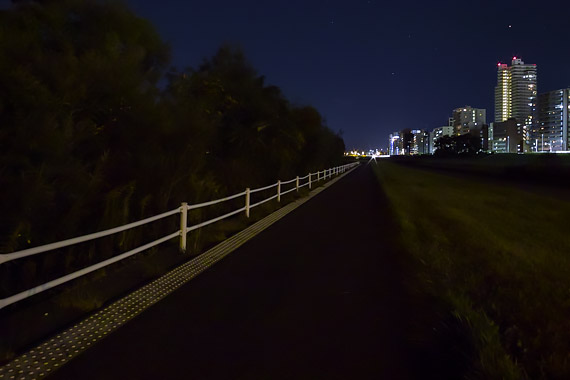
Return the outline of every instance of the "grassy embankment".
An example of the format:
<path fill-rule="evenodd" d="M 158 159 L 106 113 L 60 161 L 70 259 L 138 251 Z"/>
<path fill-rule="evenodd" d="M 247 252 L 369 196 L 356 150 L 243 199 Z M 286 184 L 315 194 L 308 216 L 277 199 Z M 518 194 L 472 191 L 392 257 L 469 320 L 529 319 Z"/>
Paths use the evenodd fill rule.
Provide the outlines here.
<path fill-rule="evenodd" d="M 472 364 L 474 377 L 511 379 L 526 378 L 570 378 L 570 236 L 566 232 L 570 201 L 520 189 L 512 185 L 464 176 L 460 178 L 385 161 L 378 164 L 375 169 L 402 228 L 402 244 L 419 265 L 418 280 L 425 291 L 443 300 L 451 309 L 455 317 L 467 323 L 471 329 L 471 339 L 478 353 Z"/>
<path fill-rule="evenodd" d="M 551 185 L 555 187 L 570 187 L 570 155 L 562 154 L 535 154 L 531 155 L 509 154 L 496 154 L 471 157 L 462 157 L 458 159 L 441 158 L 436 156 L 408 157 L 402 156 L 391 158 L 400 163 L 409 163 L 416 167 L 420 167 L 439 170 L 450 173 L 467 173 L 487 178 L 506 179 L 521 182 L 527 184 L 531 183 Z"/>

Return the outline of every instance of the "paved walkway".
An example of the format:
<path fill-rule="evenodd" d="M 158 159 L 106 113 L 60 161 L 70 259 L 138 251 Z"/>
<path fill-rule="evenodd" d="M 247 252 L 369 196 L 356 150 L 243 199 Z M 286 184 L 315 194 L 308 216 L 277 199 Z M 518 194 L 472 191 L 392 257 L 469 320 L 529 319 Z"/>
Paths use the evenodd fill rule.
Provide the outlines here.
<path fill-rule="evenodd" d="M 395 231 L 385 199 L 370 166 L 362 166 L 245 244 L 213 267 L 137 317 L 53 374 L 51 379 L 288 379 L 360 379 L 364 378 L 387 379 L 430 378 L 434 368 L 432 356 L 426 368 L 427 356 L 410 340 L 409 325 L 423 313 L 411 301 L 403 286 L 407 277 L 392 241 Z"/>

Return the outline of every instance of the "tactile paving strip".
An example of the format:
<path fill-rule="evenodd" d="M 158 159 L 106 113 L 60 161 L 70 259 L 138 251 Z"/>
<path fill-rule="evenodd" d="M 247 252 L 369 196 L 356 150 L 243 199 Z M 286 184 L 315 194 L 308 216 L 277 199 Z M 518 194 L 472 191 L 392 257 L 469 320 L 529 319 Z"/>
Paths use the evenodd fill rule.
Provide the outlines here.
<path fill-rule="evenodd" d="M 343 174 L 312 191 L 309 196 L 300 199 L 287 205 L 214 247 L 206 252 L 174 269 L 163 276 L 115 302 L 48 340 L 0 368 L 0 380 L 10 379 L 25 380 L 40 379 L 47 376 L 76 356 L 152 305 L 156 303 L 236 249 L 253 237 L 304 203 L 341 178 Z"/>

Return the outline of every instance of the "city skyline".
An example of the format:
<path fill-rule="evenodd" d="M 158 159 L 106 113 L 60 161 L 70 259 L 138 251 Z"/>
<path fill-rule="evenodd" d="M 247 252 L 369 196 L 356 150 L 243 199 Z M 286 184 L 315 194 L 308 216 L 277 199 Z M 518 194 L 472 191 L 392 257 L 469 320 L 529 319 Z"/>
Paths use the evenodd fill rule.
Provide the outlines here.
<path fill-rule="evenodd" d="M 386 147 L 386 138 L 391 131 L 403 129 L 430 129 L 444 124 L 451 110 L 466 105 L 485 109 L 492 115 L 496 68 L 497 62 L 507 62 L 515 55 L 540 66 L 539 92 L 570 87 L 570 73 L 561 69 L 561 63 L 570 60 L 570 52 L 558 48 L 570 40 L 565 28 L 564 12 L 551 12 L 548 1 L 523 7 L 509 1 L 498 3 L 484 2 L 455 4 L 414 2 L 385 4 L 367 0 L 354 2 L 332 1 L 278 1 L 263 5 L 256 1 L 204 3 L 182 3 L 171 0 L 163 1 L 159 7 L 141 0 L 127 0 L 127 4 L 140 16 L 151 21 L 163 38 L 172 45 L 172 64 L 180 68 L 190 66 L 196 68 L 204 58 L 211 57 L 222 43 L 229 42 L 242 47 L 247 58 L 268 83 L 279 86 L 292 102 L 316 106 L 334 132 L 342 130 L 347 149 Z M 457 12 L 469 17 L 456 17 Z M 537 20 L 550 20 L 547 24 Z"/>
<path fill-rule="evenodd" d="M 478 2 L 475 7 L 468 3 L 454 5 L 414 2 L 403 4 L 382 4 L 377 1 L 366 0 L 349 3 L 338 1 L 292 1 L 263 4 L 253 1 L 240 3 L 221 1 L 215 4 L 165 0 L 160 7 L 140 0 L 126 0 L 126 4 L 139 16 L 150 21 L 164 40 L 170 44 L 172 53 L 171 64 L 178 68 L 197 67 L 216 52 L 220 45 L 227 42 L 241 47 L 258 74 L 265 77 L 265 83 L 278 86 L 293 103 L 311 105 L 317 108 L 334 132 L 342 131 L 347 149 L 386 148 L 386 138 L 391 132 L 405 128 L 416 129 L 431 129 L 443 125 L 453 109 L 466 105 L 487 110 L 490 118 L 493 113 L 495 78 L 497 63 L 508 62 L 515 56 L 538 65 L 540 78 L 538 93 L 570 87 L 570 72 L 563 69 L 563 63 L 570 60 L 570 51 L 558 48 L 570 42 L 570 38 L 565 29 L 564 12 L 550 12 L 555 2 L 530 3 L 522 7 L 511 1 L 498 3 Z M 11 0 L 0 0 L 0 9 L 11 6 Z M 454 17 L 459 12 L 467 17 Z"/>
<path fill-rule="evenodd" d="M 436 141 L 445 136 L 450 137 L 468 135 L 479 139 L 478 147 L 469 143 L 471 154 L 478 151 L 498 153 L 513 153 L 564 152 L 570 151 L 570 134 L 568 129 L 570 124 L 570 88 L 564 88 L 538 93 L 537 63 L 525 63 L 521 57 L 513 56 L 510 64 L 498 62 L 497 67 L 496 84 L 494 94 L 494 121 L 487 124 L 486 117 L 486 109 L 480 109 L 467 105 L 454 109 L 447 125 L 426 129 L 414 130 L 407 128 L 389 134 L 387 152 L 391 155 L 401 155 L 434 154 L 437 149 Z M 466 140 L 462 142 L 446 141 L 446 146 L 456 146 L 452 150 L 457 151 L 458 144 L 465 144 Z M 429 149 L 424 148 L 428 140 Z"/>

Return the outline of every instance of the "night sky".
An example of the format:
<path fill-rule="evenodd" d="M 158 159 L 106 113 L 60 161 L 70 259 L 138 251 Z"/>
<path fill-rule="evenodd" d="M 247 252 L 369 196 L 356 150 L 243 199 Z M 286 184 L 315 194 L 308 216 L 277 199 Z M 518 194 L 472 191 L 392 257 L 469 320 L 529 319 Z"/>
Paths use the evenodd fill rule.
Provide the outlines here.
<path fill-rule="evenodd" d="M 266 83 L 278 85 L 292 102 L 314 105 L 326 119 L 329 127 L 335 131 L 342 130 L 347 148 L 386 148 L 389 133 L 406 128 L 431 129 L 445 124 L 453 108 L 469 105 L 487 109 L 487 121 L 492 122 L 497 62 L 509 63 L 513 55 L 521 57 L 525 62 L 538 64 L 538 93 L 570 86 L 570 27 L 568 21 L 570 1 L 501 1 L 471 2 L 340 0 L 234 1 L 126 0 L 133 11 L 142 17 L 150 20 L 172 48 L 172 64 L 180 69 L 189 66 L 196 68 L 204 58 L 212 56 L 221 44 L 227 42 L 240 46 L 260 75 L 266 75 Z"/>

